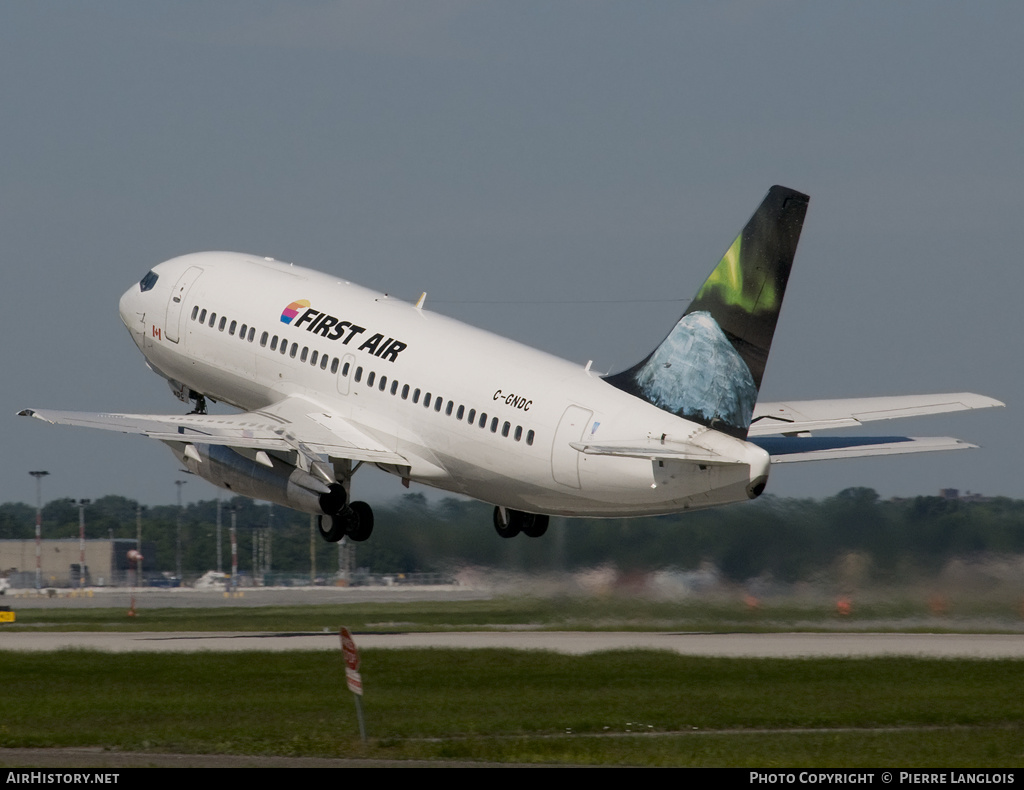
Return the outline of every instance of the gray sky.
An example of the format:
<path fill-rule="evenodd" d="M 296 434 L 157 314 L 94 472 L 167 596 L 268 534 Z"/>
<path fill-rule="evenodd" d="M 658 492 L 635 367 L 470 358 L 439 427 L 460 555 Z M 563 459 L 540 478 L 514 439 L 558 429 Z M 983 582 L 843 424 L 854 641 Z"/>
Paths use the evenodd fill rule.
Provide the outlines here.
<path fill-rule="evenodd" d="M 184 408 L 143 362 L 116 315 L 119 295 L 154 263 L 204 248 L 238 250 L 295 261 L 410 300 L 427 290 L 427 306 L 600 370 L 617 371 L 634 363 L 660 341 L 772 183 L 810 193 L 811 205 L 761 395 L 771 400 L 974 390 L 1006 401 L 1006 409 L 885 424 L 879 432 L 958 436 L 984 446 L 975 451 L 775 468 L 768 491 L 783 496 L 827 496 L 852 485 L 872 486 L 884 496 L 930 494 L 945 486 L 1024 498 L 1019 470 L 1023 268 L 1016 236 L 1022 224 L 1024 11 L 1014 2 L 555 2 L 96 2 L 0 3 L 0 247 L 3 263 L 0 501 L 35 501 L 31 469 L 48 469 L 44 499 L 122 494 L 152 504 L 173 502 L 178 465 L 163 445 L 135 437 L 51 426 L 14 416 L 23 407 L 168 413 Z M 374 471 L 356 476 L 356 495 L 372 501 L 404 492 L 396 480 Z M 190 477 L 187 498 L 212 498 L 214 487 Z"/>

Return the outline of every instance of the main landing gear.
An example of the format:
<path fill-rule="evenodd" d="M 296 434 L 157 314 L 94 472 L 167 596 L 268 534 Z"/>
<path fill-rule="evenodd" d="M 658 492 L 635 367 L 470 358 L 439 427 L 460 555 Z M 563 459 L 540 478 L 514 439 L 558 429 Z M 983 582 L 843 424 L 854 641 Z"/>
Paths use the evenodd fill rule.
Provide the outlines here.
<path fill-rule="evenodd" d="M 195 401 L 195 409 L 188 414 L 195 415 L 206 415 L 208 412 L 206 399 L 204 395 L 191 390 L 189 390 L 188 398 Z"/>
<path fill-rule="evenodd" d="M 512 538 L 522 533 L 529 537 L 534 538 L 540 537 L 545 534 L 549 523 L 549 516 L 529 513 L 495 506 L 493 518 L 495 529 L 501 538 Z"/>
<path fill-rule="evenodd" d="M 325 541 L 335 543 L 346 537 L 354 541 L 366 541 L 372 533 L 374 522 L 372 508 L 366 503 L 361 501 L 347 502 L 347 495 L 343 486 L 336 484 L 331 486 L 331 492 L 320 496 L 320 504 L 325 513 L 317 518 L 318 530 Z"/>

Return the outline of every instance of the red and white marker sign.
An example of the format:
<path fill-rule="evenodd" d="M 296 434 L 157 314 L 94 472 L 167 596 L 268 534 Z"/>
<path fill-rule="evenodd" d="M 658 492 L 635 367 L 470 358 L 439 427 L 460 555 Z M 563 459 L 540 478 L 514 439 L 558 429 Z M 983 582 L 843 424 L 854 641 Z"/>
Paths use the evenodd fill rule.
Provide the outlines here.
<path fill-rule="evenodd" d="M 361 675 L 359 671 L 360 659 L 354 640 L 347 628 L 341 627 L 340 632 L 341 645 L 346 665 L 346 679 L 349 690 L 354 694 L 362 695 L 362 688 Z"/>

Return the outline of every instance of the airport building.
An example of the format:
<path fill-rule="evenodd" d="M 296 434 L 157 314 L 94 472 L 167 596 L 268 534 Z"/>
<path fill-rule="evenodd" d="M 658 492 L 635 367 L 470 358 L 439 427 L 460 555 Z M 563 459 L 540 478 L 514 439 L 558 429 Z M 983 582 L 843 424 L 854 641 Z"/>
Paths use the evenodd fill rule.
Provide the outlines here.
<path fill-rule="evenodd" d="M 79 538 L 41 540 L 40 545 L 40 567 L 43 587 L 67 588 L 127 585 L 134 581 L 134 573 L 127 555 L 129 551 L 137 547 L 134 539 L 87 539 L 84 543 L 84 564 L 82 560 L 82 548 Z M 0 540 L 0 577 L 5 577 L 13 588 L 34 588 L 36 583 L 36 540 Z M 154 568 L 155 544 L 143 542 L 143 576 Z"/>

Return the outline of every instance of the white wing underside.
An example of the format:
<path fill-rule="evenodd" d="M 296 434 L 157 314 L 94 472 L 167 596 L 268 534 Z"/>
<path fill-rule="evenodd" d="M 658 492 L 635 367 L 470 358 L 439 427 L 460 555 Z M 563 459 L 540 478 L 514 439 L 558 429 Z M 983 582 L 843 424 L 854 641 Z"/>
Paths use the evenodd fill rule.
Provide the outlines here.
<path fill-rule="evenodd" d="M 258 451 L 271 451 L 369 462 L 407 465 L 408 461 L 347 421 L 305 398 L 291 397 L 263 409 L 232 415 L 140 415 L 27 409 L 20 413 L 51 423 L 93 428 L 142 435 L 162 441 L 218 445 Z"/>

